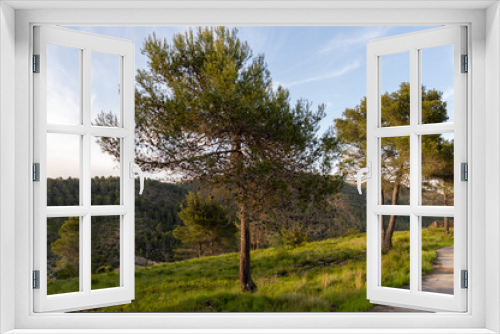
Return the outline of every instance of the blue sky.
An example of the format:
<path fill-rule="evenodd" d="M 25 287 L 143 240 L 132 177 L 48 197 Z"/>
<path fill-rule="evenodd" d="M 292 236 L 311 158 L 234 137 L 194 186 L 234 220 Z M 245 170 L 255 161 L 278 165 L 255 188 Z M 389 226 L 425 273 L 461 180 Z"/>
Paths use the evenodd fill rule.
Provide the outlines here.
<path fill-rule="evenodd" d="M 290 90 L 292 101 L 302 98 L 308 99 L 315 106 L 325 103 L 327 115 L 321 125 L 322 131 L 331 125 L 334 119 L 340 117 L 344 109 L 356 106 L 366 94 L 366 45 L 370 40 L 428 29 L 432 27 L 338 27 L 245 26 L 238 27 L 240 39 L 248 41 L 255 54 L 264 54 L 275 85 L 281 84 Z M 118 89 L 118 61 L 111 56 L 92 54 L 92 115 L 99 111 L 119 110 Z M 447 46 L 422 51 L 422 81 L 425 86 L 442 91 L 451 111 L 453 107 L 453 46 Z M 68 28 L 131 40 L 135 45 L 135 61 L 136 69 L 147 67 L 147 58 L 140 53 L 144 39 L 153 32 L 170 40 L 173 34 L 185 31 L 190 27 L 143 27 L 139 26 L 119 27 L 110 26 L 100 27 L 68 27 Z M 382 90 L 387 91 L 394 91 L 401 81 L 409 81 L 409 60 L 405 54 L 398 54 L 382 58 Z M 72 105 L 71 100 L 78 102 L 78 90 L 61 79 L 68 76 L 77 63 L 75 56 L 68 56 L 67 50 L 51 54 L 58 67 L 58 76 L 54 75 L 54 80 L 60 82 L 59 86 L 64 85 L 64 98 L 65 102 L 56 99 L 61 113 L 71 109 L 63 104 Z M 107 171 L 114 166 L 112 161 L 102 156 L 103 164 L 96 168 L 96 175 L 115 175 Z M 64 117 L 58 112 L 57 118 Z"/>

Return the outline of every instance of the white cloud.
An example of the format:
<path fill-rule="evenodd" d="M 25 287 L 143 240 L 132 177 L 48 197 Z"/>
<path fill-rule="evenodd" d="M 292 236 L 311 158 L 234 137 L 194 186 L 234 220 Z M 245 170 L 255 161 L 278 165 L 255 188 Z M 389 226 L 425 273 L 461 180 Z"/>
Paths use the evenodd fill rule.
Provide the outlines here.
<path fill-rule="evenodd" d="M 453 87 L 446 89 L 443 93 L 442 98 L 444 101 L 448 101 L 452 99 L 454 95 L 454 88 Z"/>
<path fill-rule="evenodd" d="M 79 121 L 79 97 L 74 95 L 74 92 L 69 88 L 59 85 L 55 85 L 51 82 L 47 82 L 47 122 L 54 124 L 77 124 Z"/>
<path fill-rule="evenodd" d="M 374 39 L 380 38 L 386 35 L 390 27 L 370 27 L 365 29 L 359 34 L 352 35 L 348 36 L 337 36 L 328 42 L 324 47 L 319 50 L 319 53 L 322 53 L 330 51 L 335 50 L 346 48 L 358 45 L 364 46 L 370 41 Z"/>
<path fill-rule="evenodd" d="M 283 86 L 290 87 L 307 83 L 325 80 L 344 75 L 345 74 L 359 67 L 360 65 L 360 61 L 356 61 L 343 67 L 339 69 L 322 75 L 314 76 L 300 80 L 285 84 Z"/>
<path fill-rule="evenodd" d="M 80 85 L 80 75 L 79 52 L 75 49 L 64 48 L 56 46 L 49 46 L 47 49 L 47 85 L 46 89 L 47 93 L 46 99 L 47 115 L 47 119 L 48 123 L 59 124 L 75 124 L 79 123 L 80 117 L 80 95 L 79 91 Z"/>
<path fill-rule="evenodd" d="M 67 134 L 56 134 L 50 133 L 46 136 L 47 140 L 46 144 L 47 150 L 47 162 L 46 169 L 47 177 L 57 178 L 58 177 L 67 178 L 69 177 L 78 178 L 80 174 L 80 136 Z"/>
<path fill-rule="evenodd" d="M 92 137 L 91 144 L 91 177 L 100 176 L 108 177 L 111 176 L 120 176 L 120 167 L 119 163 L 115 161 L 114 157 L 102 151 L 97 141 L 98 137 Z"/>
<path fill-rule="evenodd" d="M 47 123 L 52 124 L 80 124 L 80 67 L 78 59 L 78 50 L 74 55 L 72 50 L 63 49 L 59 47 L 52 47 L 48 50 L 47 89 Z M 80 156 L 81 136 L 70 134 L 47 134 L 47 177 L 60 177 L 65 178 L 69 177 L 80 178 Z M 96 138 L 92 138 L 91 150 L 92 158 L 92 170 L 93 176 L 119 176 L 119 170 L 116 163 L 110 155 L 103 153 L 98 145 L 94 142 Z M 98 99 L 98 94 L 93 92 L 91 96 L 91 104 L 93 110 Z M 105 77 L 107 73 L 99 73 Z"/>

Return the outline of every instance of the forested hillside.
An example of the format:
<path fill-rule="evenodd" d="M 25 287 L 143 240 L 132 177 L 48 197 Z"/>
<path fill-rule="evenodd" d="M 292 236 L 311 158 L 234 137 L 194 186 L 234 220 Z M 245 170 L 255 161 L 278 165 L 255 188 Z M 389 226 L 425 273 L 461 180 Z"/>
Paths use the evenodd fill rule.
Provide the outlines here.
<path fill-rule="evenodd" d="M 175 248 L 178 242 L 172 235 L 172 230 L 181 223 L 178 213 L 181 203 L 190 186 L 183 186 L 146 179 L 143 195 L 138 195 L 139 181 L 136 182 L 135 209 L 135 225 L 136 237 L 135 241 L 136 255 L 146 258 L 151 261 L 160 262 L 170 261 L 173 257 Z M 92 271 L 95 272 L 102 267 L 118 268 L 119 264 L 118 248 L 119 226 L 117 217 L 110 216 L 92 220 Z M 75 179 L 48 179 L 48 191 L 47 196 L 48 206 L 78 205 L 79 181 Z M 66 218 L 49 218 L 47 227 L 48 274 L 53 273 L 59 278 L 74 276 L 78 273 L 78 267 L 71 270 L 62 270 L 67 265 L 56 267 L 56 262 L 61 259 L 52 250 L 52 244 L 62 236 L 58 233 L 63 224 L 69 220 Z M 98 177 L 92 179 L 92 205 L 119 205 L 119 178 L 113 177 Z M 66 238 L 75 236 L 66 234 Z"/>
<path fill-rule="evenodd" d="M 179 246 L 179 241 L 173 236 L 172 231 L 183 222 L 178 215 L 180 204 L 184 201 L 189 190 L 193 189 L 192 185 L 179 185 L 146 179 L 143 196 L 138 195 L 139 181 L 136 182 L 135 208 L 136 256 L 142 258 L 144 265 L 148 265 L 144 260 L 155 262 L 170 262 L 181 259 L 176 250 Z M 309 241 L 320 240 L 341 236 L 358 231 L 365 232 L 366 206 L 364 196 L 359 195 L 355 187 L 345 184 L 341 192 L 329 200 L 326 212 L 319 213 L 322 217 L 315 219 L 316 224 L 305 224 Z M 98 221 L 94 219 L 92 225 L 92 271 L 95 272 L 102 267 L 118 268 L 119 264 L 118 248 L 119 226 L 117 217 L 101 217 Z M 48 206 L 78 205 L 79 184 L 78 179 L 48 179 Z M 119 179 L 115 177 L 100 177 L 92 179 L 92 205 L 119 205 Z M 58 273 L 54 276 L 61 278 L 74 276 L 78 271 L 78 267 L 71 270 L 62 270 L 61 266 L 56 267 L 58 256 L 52 252 L 52 244 L 61 237 L 59 230 L 68 218 L 50 218 L 48 225 L 47 249 L 48 253 L 48 273 Z M 262 239 L 259 243 L 260 247 L 267 247 L 272 244 L 273 233 L 271 228 L 259 234 Z"/>

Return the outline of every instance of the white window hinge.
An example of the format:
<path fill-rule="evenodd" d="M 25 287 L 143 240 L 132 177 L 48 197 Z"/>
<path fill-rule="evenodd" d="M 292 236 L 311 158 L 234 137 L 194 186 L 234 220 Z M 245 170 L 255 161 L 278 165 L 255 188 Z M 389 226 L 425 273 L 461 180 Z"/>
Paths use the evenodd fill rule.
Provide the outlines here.
<path fill-rule="evenodd" d="M 461 270 L 461 288 L 463 289 L 467 289 L 468 287 L 468 271 L 466 270 Z"/>
<path fill-rule="evenodd" d="M 35 289 L 40 289 L 40 271 L 38 270 L 33 270 L 32 277 L 32 288 Z"/>
<path fill-rule="evenodd" d="M 36 54 L 34 54 L 33 57 L 33 73 L 40 73 L 40 55 Z"/>
<path fill-rule="evenodd" d="M 468 55 L 462 54 L 461 57 L 461 73 L 468 73 Z"/>
<path fill-rule="evenodd" d="M 40 164 L 38 163 L 34 163 L 32 169 L 32 180 L 35 182 L 39 182 L 40 180 Z"/>
<path fill-rule="evenodd" d="M 461 181 L 468 181 L 468 164 L 466 163 L 461 163 Z"/>

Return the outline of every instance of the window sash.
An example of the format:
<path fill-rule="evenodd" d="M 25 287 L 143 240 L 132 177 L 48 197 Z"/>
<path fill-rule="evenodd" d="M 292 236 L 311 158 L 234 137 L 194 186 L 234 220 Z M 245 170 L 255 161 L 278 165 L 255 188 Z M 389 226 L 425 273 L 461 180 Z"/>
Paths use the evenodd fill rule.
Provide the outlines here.
<path fill-rule="evenodd" d="M 369 43 L 367 49 L 367 160 L 372 165 L 372 176 L 367 181 L 367 295 L 371 302 L 375 303 L 428 310 L 463 312 L 467 310 L 467 289 L 461 289 L 460 280 L 460 271 L 467 268 L 467 243 L 466 239 L 467 227 L 467 183 L 460 180 L 460 163 L 467 162 L 466 99 L 466 75 L 460 73 L 460 55 L 467 53 L 465 41 L 466 28 L 456 26 L 435 29 L 376 40 Z M 421 82 L 420 63 L 420 50 L 450 44 L 454 44 L 454 99 L 454 123 L 434 124 L 420 124 Z M 421 216 L 435 216 L 454 217 L 454 296 L 421 291 Z M 420 206 L 421 168 L 421 135 L 448 133 L 455 133 L 454 146 L 454 186 L 455 206 L 451 207 Z M 403 52 L 410 52 L 410 98 L 410 126 L 381 127 L 381 56 Z M 381 214 L 386 215 L 404 215 L 410 217 L 410 290 L 382 287 L 380 281 L 382 276 L 381 223 L 379 218 Z M 378 200 L 381 189 L 381 137 L 410 136 L 410 205 L 381 205 Z"/>
<path fill-rule="evenodd" d="M 34 29 L 34 54 L 40 54 L 40 73 L 34 74 L 34 161 L 40 163 L 40 181 L 34 184 L 34 270 L 40 270 L 40 289 L 33 290 L 35 312 L 69 311 L 94 308 L 105 305 L 129 303 L 134 297 L 134 271 L 135 267 L 134 248 L 134 180 L 129 178 L 129 162 L 134 160 L 134 45 L 128 41 L 60 28 L 37 25 Z M 46 47 L 50 44 L 80 50 L 80 103 L 81 125 L 71 125 L 47 124 Z M 47 295 L 47 221 L 48 217 L 80 217 L 79 274 L 80 288 L 78 292 Z M 46 137 L 48 133 L 80 135 L 80 206 L 47 206 Z M 90 101 L 91 81 L 91 52 L 100 52 L 120 56 L 121 80 L 121 128 L 96 127 L 91 125 Z M 92 290 L 91 285 L 91 216 L 120 215 L 120 286 L 106 289 Z M 91 206 L 91 144 L 92 136 L 104 136 L 120 138 L 121 143 L 120 172 L 120 189 L 121 205 Z"/>

